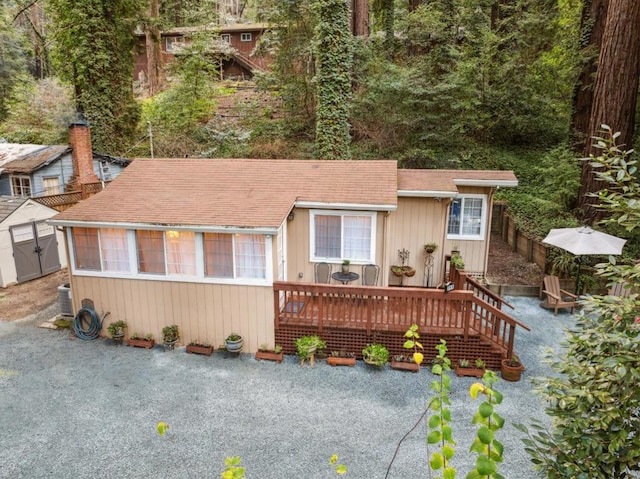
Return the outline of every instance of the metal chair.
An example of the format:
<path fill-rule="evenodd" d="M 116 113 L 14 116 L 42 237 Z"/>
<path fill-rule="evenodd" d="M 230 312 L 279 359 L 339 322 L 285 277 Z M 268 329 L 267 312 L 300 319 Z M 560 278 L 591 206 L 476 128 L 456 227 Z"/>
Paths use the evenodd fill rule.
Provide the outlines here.
<path fill-rule="evenodd" d="M 331 264 L 324 262 L 314 264 L 315 280 L 316 283 L 322 283 L 329 284 L 331 280 L 332 266 Z"/>
<path fill-rule="evenodd" d="M 378 265 L 372 264 L 362 265 L 362 272 L 361 276 L 362 280 L 362 286 L 376 286 L 377 284 L 380 269 Z"/>

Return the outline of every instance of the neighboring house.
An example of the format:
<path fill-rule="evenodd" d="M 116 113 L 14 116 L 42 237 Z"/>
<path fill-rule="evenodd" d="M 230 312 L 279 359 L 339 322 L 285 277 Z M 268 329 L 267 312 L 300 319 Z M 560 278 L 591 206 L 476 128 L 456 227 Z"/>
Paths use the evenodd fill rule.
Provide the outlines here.
<path fill-rule="evenodd" d="M 109 181 L 116 176 L 131 162 L 126 159 L 112 157 L 92 152 L 88 126 L 84 123 L 76 123 L 70 127 L 70 145 L 22 145 L 0 143 L 0 195 L 28 198 L 52 195 L 79 188 L 79 184 L 103 181 Z M 80 176 L 74 168 L 74 155 L 85 156 L 87 163 L 87 170 Z"/>
<path fill-rule="evenodd" d="M 22 282 L 40 277 L 55 272 L 66 266 L 66 254 L 64 248 L 64 235 L 45 221 L 55 215 L 57 211 L 27 198 L 20 198 L 0 196 L 0 286 L 4 287 L 17 282 Z"/>
<path fill-rule="evenodd" d="M 254 70 L 263 70 L 267 68 L 269 60 L 265 57 L 253 55 L 258 41 L 267 28 L 265 23 L 242 23 L 216 27 L 216 34 L 222 44 L 220 50 L 225 53 L 222 68 L 222 78 L 227 79 L 252 79 Z M 209 27 L 177 27 L 161 32 L 161 43 L 162 55 L 164 64 L 170 64 L 183 47 L 188 44 L 190 35 L 204 31 Z M 137 32 L 138 44 L 134 56 L 134 80 L 143 81 L 147 76 L 147 54 L 145 46 L 145 35 Z"/>
<path fill-rule="evenodd" d="M 163 325 L 179 324 L 184 344 L 196 339 L 220 345 L 228 334 L 235 331 L 245 337 L 246 351 L 254 351 L 263 343 L 274 344 L 274 306 L 279 304 L 274 282 L 283 281 L 303 288 L 314 282 L 314 265 L 327 261 L 337 271 L 343 259 L 351 259 L 351 269 L 370 263 L 380 266 L 379 288 L 399 284 L 389 268 L 398 263 L 398 250 L 410 251 L 408 262 L 418 273 L 404 281 L 404 286 L 434 287 L 444 280 L 445 256 L 455 247 L 459 248 L 469 272 L 481 277 L 486 272 L 493 193 L 497 187 L 515 187 L 518 181 L 511 171 L 398 170 L 396 161 L 343 161 L 208 159 L 140 159 L 133 162 L 107 189 L 56 216 L 50 223 L 65 229 L 68 246 L 72 295 L 75 311 L 84 297 L 93 300 L 98 311 L 110 311 L 112 320 L 127 320 L 130 332 L 159 336 Z M 429 264 L 433 279 L 429 286 L 423 245 L 430 241 L 440 245 Z M 410 292 L 408 288 L 392 288 L 398 292 Z"/>

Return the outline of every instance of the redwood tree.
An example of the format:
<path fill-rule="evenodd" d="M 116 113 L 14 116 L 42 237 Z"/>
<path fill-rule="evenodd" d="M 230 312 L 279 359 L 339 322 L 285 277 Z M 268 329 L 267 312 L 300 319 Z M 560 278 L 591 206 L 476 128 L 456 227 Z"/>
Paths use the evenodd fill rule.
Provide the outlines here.
<path fill-rule="evenodd" d="M 633 137 L 640 71 L 640 1 L 610 0 L 598 62 L 589 126 L 590 136 L 597 136 L 600 127 L 604 124 L 621 133 L 617 143 L 626 149 L 631 149 Z M 582 168 L 581 187 L 577 204 L 583 208 L 586 217 L 591 223 L 599 218 L 598 211 L 592 206 L 597 199 L 590 194 L 601 190 L 601 185 L 592 172 L 590 162 L 584 161 Z M 585 156 L 600 153 L 592 148 L 592 143 L 588 142 L 585 148 Z"/>

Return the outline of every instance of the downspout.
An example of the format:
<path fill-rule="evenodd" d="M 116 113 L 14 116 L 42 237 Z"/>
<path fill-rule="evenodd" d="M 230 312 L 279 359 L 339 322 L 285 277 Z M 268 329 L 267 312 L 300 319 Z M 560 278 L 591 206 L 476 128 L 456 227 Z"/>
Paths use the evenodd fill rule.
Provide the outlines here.
<path fill-rule="evenodd" d="M 383 232 L 382 257 L 381 276 L 381 286 L 385 287 L 389 287 L 388 281 L 388 273 L 390 265 L 388 263 L 388 256 L 386 248 L 387 242 L 387 238 L 388 230 L 387 232 L 388 224 L 387 219 L 390 213 L 389 211 L 384 213 L 383 220 Z M 387 274 L 384 274 L 385 271 Z"/>
<path fill-rule="evenodd" d="M 440 279 L 442 283 L 445 279 L 446 267 L 446 262 L 445 258 L 447 254 L 445 251 L 445 244 L 447 239 L 448 219 L 448 211 L 452 200 L 451 199 L 447 199 L 444 210 L 444 224 L 442 230 L 442 244 L 440 256 L 441 266 L 441 270 Z"/>

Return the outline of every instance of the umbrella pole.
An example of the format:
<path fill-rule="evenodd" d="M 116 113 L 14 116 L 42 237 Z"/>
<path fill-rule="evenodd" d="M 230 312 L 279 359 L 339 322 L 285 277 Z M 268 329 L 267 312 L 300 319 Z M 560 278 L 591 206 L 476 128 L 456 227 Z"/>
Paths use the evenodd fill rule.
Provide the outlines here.
<path fill-rule="evenodd" d="M 576 286 L 575 293 L 578 297 L 580 294 L 580 290 L 579 292 L 580 286 L 580 279 L 581 271 L 582 257 L 578 255 L 577 260 L 578 264 L 578 268 L 576 280 Z"/>

